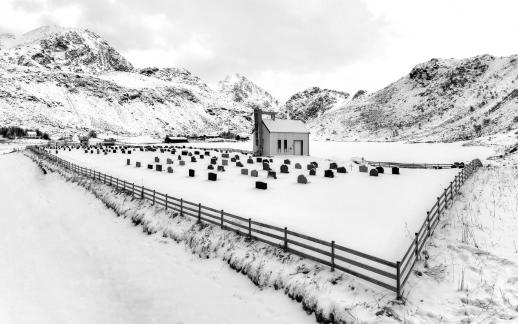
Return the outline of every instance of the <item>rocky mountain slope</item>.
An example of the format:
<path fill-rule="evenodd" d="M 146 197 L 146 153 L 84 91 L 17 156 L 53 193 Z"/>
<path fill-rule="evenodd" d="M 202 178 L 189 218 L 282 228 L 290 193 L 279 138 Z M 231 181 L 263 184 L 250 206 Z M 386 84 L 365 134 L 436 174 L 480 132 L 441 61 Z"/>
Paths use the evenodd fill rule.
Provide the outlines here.
<path fill-rule="evenodd" d="M 130 135 L 151 134 L 157 135 L 172 134 L 195 135 L 219 133 L 225 131 L 237 133 L 248 133 L 251 128 L 252 109 L 255 105 L 268 109 L 277 109 L 278 104 L 271 95 L 244 77 L 226 79 L 220 83 L 220 88 L 212 89 L 198 77 L 181 68 L 152 68 L 136 69 L 119 53 L 98 35 L 87 30 L 51 26 L 40 28 L 18 37 L 4 34 L 0 36 L 0 124 L 22 126 L 28 128 L 38 128 L 51 134 L 86 132 L 91 129 L 101 132 Z"/>
<path fill-rule="evenodd" d="M 402 139 L 422 141 L 448 141 L 468 139 L 507 131 L 518 127 L 518 55 L 507 57 L 496 57 L 487 55 L 464 59 L 434 59 L 418 65 L 407 75 L 377 92 L 364 96 L 363 100 L 352 100 L 309 121 L 309 125 L 314 135 L 320 138 L 343 140 L 397 140 Z"/>

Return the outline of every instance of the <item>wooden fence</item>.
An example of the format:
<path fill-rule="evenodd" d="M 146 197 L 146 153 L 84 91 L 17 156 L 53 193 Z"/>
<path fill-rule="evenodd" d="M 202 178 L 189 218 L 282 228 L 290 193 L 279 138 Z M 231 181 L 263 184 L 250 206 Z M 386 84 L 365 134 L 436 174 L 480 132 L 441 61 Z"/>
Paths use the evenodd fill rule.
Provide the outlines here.
<path fill-rule="evenodd" d="M 393 262 L 342 246 L 333 241 L 328 241 L 316 238 L 290 230 L 286 227 L 278 227 L 243 217 L 218 209 L 213 208 L 158 192 L 150 188 L 139 186 L 121 179 L 87 168 L 78 165 L 62 159 L 40 147 L 33 146 L 28 148 L 37 154 L 41 155 L 63 167 L 78 174 L 114 187 L 134 197 L 147 200 L 159 206 L 176 211 L 182 215 L 194 218 L 201 222 L 209 223 L 227 230 L 231 230 L 255 240 L 281 248 L 285 251 L 330 267 L 332 271 L 336 269 L 355 276 L 396 293 L 398 299 L 402 297 L 403 288 L 406 283 L 424 245 L 439 222 L 440 216 L 457 195 L 461 186 L 471 174 L 482 165 L 479 160 L 474 160 L 463 168 L 442 194 L 427 214 L 427 217 L 401 261 Z"/>
<path fill-rule="evenodd" d="M 409 163 L 389 162 L 369 161 L 365 161 L 365 163 L 372 166 L 393 167 L 405 168 L 418 169 L 440 169 L 459 168 L 460 166 L 459 164 L 431 163 Z M 461 165 L 464 167 L 464 164 Z"/>

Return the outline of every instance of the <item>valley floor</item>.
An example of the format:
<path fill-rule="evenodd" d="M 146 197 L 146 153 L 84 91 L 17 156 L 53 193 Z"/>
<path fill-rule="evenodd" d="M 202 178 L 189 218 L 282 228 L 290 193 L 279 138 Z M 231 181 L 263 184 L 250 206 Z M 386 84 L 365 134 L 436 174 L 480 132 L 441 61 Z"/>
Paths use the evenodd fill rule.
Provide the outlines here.
<path fill-rule="evenodd" d="M 257 288 L 244 276 L 231 271 L 225 263 L 217 259 L 203 260 L 187 251 L 183 246 L 155 235 L 147 236 L 126 220 L 118 218 L 97 199 L 83 188 L 67 183 L 57 174 L 44 175 L 32 161 L 19 153 L 0 155 L 0 212 L 0 281 L 0 322 L 5 323 L 308 323 L 314 321 L 313 317 L 307 316 L 297 303 L 284 296 L 282 292 Z"/>

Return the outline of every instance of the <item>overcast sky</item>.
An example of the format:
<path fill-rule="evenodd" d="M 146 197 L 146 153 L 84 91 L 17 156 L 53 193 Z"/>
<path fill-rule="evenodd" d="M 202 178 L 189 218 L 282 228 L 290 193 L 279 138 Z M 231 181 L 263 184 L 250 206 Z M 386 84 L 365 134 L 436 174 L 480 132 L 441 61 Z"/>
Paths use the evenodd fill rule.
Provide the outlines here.
<path fill-rule="evenodd" d="M 312 86 L 325 87 L 353 93 L 359 89 L 374 91 L 387 85 L 408 73 L 413 66 L 434 57 L 459 58 L 483 54 L 504 56 L 518 53 L 516 34 L 518 30 L 518 1 L 428 0 L 240 0 L 0 0 L 0 32 L 23 33 L 43 25 L 53 24 L 72 27 L 84 27 L 96 32 L 106 39 L 137 67 L 154 66 L 175 66 L 184 67 L 203 78 L 209 83 L 214 83 L 231 73 L 243 74 L 283 101 L 296 92 Z"/>

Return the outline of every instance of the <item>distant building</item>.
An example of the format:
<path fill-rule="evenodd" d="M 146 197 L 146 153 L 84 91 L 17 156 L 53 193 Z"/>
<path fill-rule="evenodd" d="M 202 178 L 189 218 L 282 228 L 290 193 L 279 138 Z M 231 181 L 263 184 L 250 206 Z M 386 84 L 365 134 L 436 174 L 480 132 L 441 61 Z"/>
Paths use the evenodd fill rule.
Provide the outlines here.
<path fill-rule="evenodd" d="M 35 131 L 27 131 L 26 134 L 25 138 L 34 139 L 38 138 L 37 132 Z"/>
<path fill-rule="evenodd" d="M 303 122 L 298 120 L 285 120 L 275 119 L 275 113 L 269 112 L 264 112 L 260 109 L 254 109 L 254 137 L 253 146 L 254 154 L 259 156 L 280 155 L 309 155 L 309 135 L 310 133 Z M 263 119 L 263 114 L 271 115 L 271 119 Z"/>
<path fill-rule="evenodd" d="M 112 138 L 107 138 L 109 139 L 104 139 L 102 145 L 107 146 L 114 146 L 116 142 L 116 139 Z"/>
<path fill-rule="evenodd" d="M 164 140 L 164 143 L 187 143 L 188 141 L 189 140 L 185 137 L 177 136 L 166 136 Z"/>

